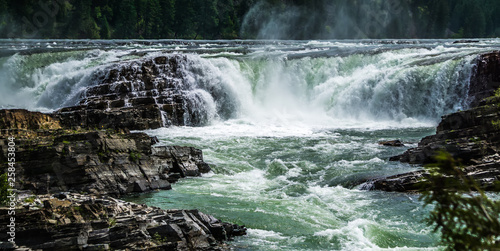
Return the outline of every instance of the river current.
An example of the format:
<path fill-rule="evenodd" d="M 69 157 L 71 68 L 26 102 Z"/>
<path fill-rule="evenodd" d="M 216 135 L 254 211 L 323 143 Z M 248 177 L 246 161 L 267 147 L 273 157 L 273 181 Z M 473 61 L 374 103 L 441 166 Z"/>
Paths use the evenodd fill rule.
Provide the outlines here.
<path fill-rule="evenodd" d="M 182 179 L 169 190 L 128 197 L 127 200 L 165 208 L 197 209 L 223 220 L 247 226 L 249 234 L 230 243 L 237 250 L 439 250 L 439 237 L 424 221 L 429 212 L 415 194 L 368 191 L 366 181 L 379 177 L 415 170 L 422 167 L 388 161 L 389 157 L 399 154 L 416 145 L 422 137 L 433 134 L 442 115 L 467 108 L 469 81 L 478 54 L 500 49 L 500 39 L 456 42 L 449 40 L 361 40 L 321 41 L 156 41 L 133 40 L 111 41 L 79 40 L 0 40 L 0 107 L 48 111 L 77 104 L 88 86 L 92 86 L 96 75 L 109 66 L 162 55 L 183 54 L 188 58 L 182 69 L 182 81 L 187 86 L 184 91 L 201 99 L 200 108 L 206 115 L 206 121 L 200 126 L 170 127 L 144 131 L 160 140 L 159 144 L 192 146 L 203 150 L 205 161 L 212 165 L 212 172 L 201 177 Z M 400 139 L 407 146 L 398 148 L 378 145 L 378 141 Z"/>

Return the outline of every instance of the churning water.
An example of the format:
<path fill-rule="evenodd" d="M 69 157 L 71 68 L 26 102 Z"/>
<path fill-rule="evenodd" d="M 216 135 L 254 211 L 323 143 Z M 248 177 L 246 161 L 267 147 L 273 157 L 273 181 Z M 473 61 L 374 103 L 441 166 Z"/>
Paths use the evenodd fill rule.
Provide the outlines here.
<path fill-rule="evenodd" d="M 5 108 L 25 108 L 33 110 L 50 111 L 66 106 L 75 105 L 105 69 L 159 56 L 185 55 L 186 59 L 181 67 L 181 92 L 187 97 L 193 97 L 205 121 L 192 127 L 172 127 L 146 131 L 160 139 L 160 144 L 190 145 L 202 149 L 206 162 L 212 164 L 213 172 L 202 177 L 185 179 L 172 186 L 174 190 L 155 192 L 127 199 L 164 208 L 196 208 L 226 221 L 246 225 L 249 229 L 247 236 L 238 238 L 232 244 L 236 250 L 437 250 L 439 239 L 423 221 L 429 210 L 423 207 L 417 195 L 361 190 L 361 183 L 374 178 L 414 170 L 419 167 L 388 161 L 388 157 L 396 155 L 413 146 L 424 136 L 432 134 L 442 115 L 466 108 L 469 80 L 477 55 L 500 48 L 500 40 L 485 40 L 474 43 L 455 43 L 445 40 L 374 41 L 370 40 L 340 41 L 153 41 L 0 40 L 0 107 Z M 404 148 L 393 148 L 377 145 L 378 140 L 400 139 L 408 145 Z"/>

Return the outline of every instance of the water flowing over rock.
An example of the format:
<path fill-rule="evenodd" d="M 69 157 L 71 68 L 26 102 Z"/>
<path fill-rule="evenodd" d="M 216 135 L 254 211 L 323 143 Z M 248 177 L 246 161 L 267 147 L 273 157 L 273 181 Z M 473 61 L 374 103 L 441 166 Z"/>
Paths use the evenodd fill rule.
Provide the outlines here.
<path fill-rule="evenodd" d="M 476 71 L 472 76 L 470 93 L 472 108 L 468 110 L 458 112 L 443 116 L 435 135 L 427 136 L 419 142 L 418 147 L 410 149 L 401 155 L 389 158 L 393 161 L 400 161 L 415 164 L 427 164 L 435 162 L 434 157 L 439 150 L 444 150 L 448 152 L 455 158 L 459 159 L 466 166 L 465 171 L 466 175 L 474 178 L 486 189 L 493 189 L 495 181 L 500 180 L 500 156 L 500 96 L 491 96 L 500 85 L 500 52 L 479 56 Z M 426 174 L 422 171 L 413 173 L 403 174 L 372 181 L 371 188 L 389 191 L 401 191 L 416 190 L 419 179 Z M 482 99 L 485 95 L 489 96 Z"/>
<path fill-rule="evenodd" d="M 127 128 L 133 130 L 153 129 L 165 126 L 178 125 L 199 126 L 208 123 L 214 112 L 206 102 L 207 90 L 212 98 L 220 98 L 221 108 L 228 112 L 220 111 L 216 114 L 229 117 L 233 111 L 229 108 L 233 105 L 225 90 L 207 87 L 204 92 L 188 80 L 189 76 L 185 76 L 185 69 L 193 64 L 185 55 L 171 55 L 133 61 L 127 61 L 101 69 L 94 73 L 93 84 L 84 91 L 78 106 L 60 109 L 56 114 L 66 125 L 71 127 L 80 126 L 88 128 Z"/>
<path fill-rule="evenodd" d="M 18 201 L 24 207 L 16 209 L 16 245 L 20 248 L 29 248 L 24 250 L 170 250 L 226 250 L 230 249 L 223 242 L 237 236 L 245 234 L 246 230 L 244 227 L 223 222 L 211 216 L 195 210 L 163 210 L 159 208 L 122 201 L 106 196 L 85 195 L 70 193 L 60 193 L 52 196 L 48 195 L 29 197 L 32 202 Z M 8 228 L 5 223 L 0 228 L 0 237 L 3 240 L 7 239 Z M 9 216 L 6 209 L 0 209 L 0 218 L 2 222 L 9 222 Z M 14 246 L 10 243 L 2 243 L 1 250 L 14 250 Z"/>

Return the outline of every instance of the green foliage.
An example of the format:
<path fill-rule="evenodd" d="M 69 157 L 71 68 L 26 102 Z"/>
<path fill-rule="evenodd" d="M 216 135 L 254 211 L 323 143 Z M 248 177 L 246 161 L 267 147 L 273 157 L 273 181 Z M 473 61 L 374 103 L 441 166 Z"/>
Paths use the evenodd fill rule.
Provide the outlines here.
<path fill-rule="evenodd" d="M 446 246 L 448 250 L 491 250 L 500 248 L 500 243 L 496 242 L 500 237 L 500 224 L 499 220 L 500 210 L 500 203 L 490 200 L 476 182 L 471 178 L 466 176 L 460 166 L 460 163 L 456 160 L 448 153 L 444 152 L 440 152 L 435 158 L 437 163 L 429 165 L 424 168 L 430 173 L 423 183 L 422 188 L 423 192 L 420 198 L 426 205 L 435 205 L 428 219 L 429 224 L 435 226 L 434 231 L 440 231 L 442 236 L 442 241 Z"/>
<path fill-rule="evenodd" d="M 167 242 L 167 237 L 162 237 L 159 233 L 155 233 L 153 237 L 153 240 L 158 243 L 160 244 L 163 243 Z"/>
<path fill-rule="evenodd" d="M 31 196 L 26 198 L 25 197 L 24 202 L 29 203 L 33 203 L 35 201 L 36 197 L 37 196 Z"/>
<path fill-rule="evenodd" d="M 10 187 L 8 183 L 8 179 L 7 173 L 3 173 L 5 174 L 0 175 L 0 205 L 6 205 L 8 201 L 9 192 L 8 190 Z"/>
<path fill-rule="evenodd" d="M 152 39 L 159 38 L 209 39 L 228 38 L 255 38 L 264 30 L 285 39 L 380 38 L 447 38 L 500 37 L 500 0 L 445 0 L 371 1 L 323 0 L 308 1 L 304 0 L 121 0 L 56 0 L 28 0 L 14 1 L 0 0 L 0 38 L 93 38 L 97 39 L 142 38 Z M 269 31 L 270 26 L 277 30 Z"/>
<path fill-rule="evenodd" d="M 493 127 L 497 130 L 500 130 L 500 120 L 492 120 L 491 123 Z"/>
<path fill-rule="evenodd" d="M 108 224 L 110 228 L 116 225 L 117 224 L 116 219 L 117 218 L 109 218 L 108 220 Z"/>
<path fill-rule="evenodd" d="M 134 151 L 130 152 L 129 156 L 129 160 L 134 161 L 132 162 L 136 162 L 141 158 L 141 154 L 137 152 L 132 152 Z"/>

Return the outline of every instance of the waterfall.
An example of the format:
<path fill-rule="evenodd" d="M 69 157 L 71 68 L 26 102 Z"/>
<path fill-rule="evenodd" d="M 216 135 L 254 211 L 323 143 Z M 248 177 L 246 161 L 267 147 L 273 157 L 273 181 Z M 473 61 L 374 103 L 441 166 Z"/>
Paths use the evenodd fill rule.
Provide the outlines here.
<path fill-rule="evenodd" d="M 125 102 L 124 106 L 132 106 L 136 103 L 147 102 L 146 97 L 151 97 L 164 113 L 183 112 L 172 117 L 164 116 L 164 125 L 172 124 L 172 119 L 182 119 L 185 125 L 203 125 L 231 119 L 244 119 L 250 121 L 271 121 L 284 124 L 300 121 L 309 123 L 378 122 L 383 121 L 391 123 L 437 122 L 442 115 L 467 107 L 465 100 L 475 55 L 487 50 L 481 47 L 476 49 L 428 44 L 415 46 L 411 44 L 317 42 L 275 43 L 259 45 L 249 53 L 218 52 L 206 54 L 207 44 L 203 53 L 192 52 L 147 50 L 143 53 L 127 50 L 104 49 L 59 51 L 34 54 L 17 53 L 0 59 L 0 74 L 3 84 L 0 104 L 2 108 L 14 107 L 48 111 L 67 106 L 90 102 L 98 97 L 110 100 L 121 97 Z"/>

